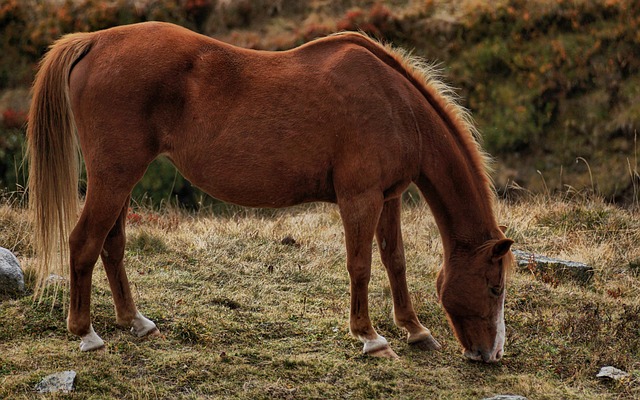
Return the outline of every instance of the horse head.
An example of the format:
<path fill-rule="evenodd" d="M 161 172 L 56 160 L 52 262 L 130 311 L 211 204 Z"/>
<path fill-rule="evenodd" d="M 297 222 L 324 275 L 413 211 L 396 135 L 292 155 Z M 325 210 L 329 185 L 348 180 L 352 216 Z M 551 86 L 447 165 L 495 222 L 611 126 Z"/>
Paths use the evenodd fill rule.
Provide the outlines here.
<path fill-rule="evenodd" d="M 456 246 L 448 259 L 444 263 L 437 277 L 437 293 L 453 331 L 463 348 L 464 356 L 472 360 L 490 363 L 499 361 L 502 356 L 505 339 L 504 306 L 506 279 L 506 274 L 513 260 L 510 250 L 513 241 L 505 238 L 490 240 L 474 250 L 465 246 Z"/>

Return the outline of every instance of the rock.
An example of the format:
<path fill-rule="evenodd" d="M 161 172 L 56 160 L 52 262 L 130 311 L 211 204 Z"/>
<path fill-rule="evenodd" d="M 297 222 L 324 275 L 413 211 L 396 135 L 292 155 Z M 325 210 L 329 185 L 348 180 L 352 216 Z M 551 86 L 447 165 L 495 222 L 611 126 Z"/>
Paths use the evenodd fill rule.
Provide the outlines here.
<path fill-rule="evenodd" d="M 551 276 L 561 281 L 572 281 L 579 284 L 586 285 L 593 279 L 594 273 L 594 268 L 588 265 L 578 262 L 562 260 L 543 256 L 517 250 L 512 250 L 516 259 L 519 270 L 528 270 L 536 274 Z"/>
<path fill-rule="evenodd" d="M 69 282 L 68 278 L 55 274 L 50 274 L 45 281 L 46 286 L 47 285 L 65 285 L 69 283 Z"/>
<path fill-rule="evenodd" d="M 76 376 L 76 372 L 72 370 L 68 370 L 46 376 L 43 380 L 36 385 L 35 390 L 39 393 L 57 393 L 55 392 L 69 393 L 74 390 L 74 384 Z"/>
<path fill-rule="evenodd" d="M 0 295 L 8 295 L 12 297 L 16 296 L 24 292 L 25 289 L 23 272 L 17 259 L 12 252 L 4 248 L 0 247 Z"/>
<path fill-rule="evenodd" d="M 602 367 L 596 377 L 601 378 L 605 378 L 613 380 L 620 380 L 625 378 L 629 376 L 629 373 L 626 372 L 611 366 Z"/>
<path fill-rule="evenodd" d="M 485 398 L 482 400 L 527 400 L 527 398 L 522 396 L 516 395 L 497 395 L 489 398 Z"/>

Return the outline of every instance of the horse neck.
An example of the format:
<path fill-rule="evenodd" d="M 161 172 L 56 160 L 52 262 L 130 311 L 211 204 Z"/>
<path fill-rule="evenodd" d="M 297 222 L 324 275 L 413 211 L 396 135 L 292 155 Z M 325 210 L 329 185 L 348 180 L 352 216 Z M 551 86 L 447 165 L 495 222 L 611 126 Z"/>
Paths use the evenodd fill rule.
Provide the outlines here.
<path fill-rule="evenodd" d="M 450 256 L 454 248 L 462 246 L 474 249 L 482 245 L 485 241 L 495 237 L 499 229 L 495 220 L 493 209 L 494 198 L 489 177 L 486 172 L 483 157 L 472 138 L 467 133 L 456 130 L 455 126 L 444 120 L 435 111 L 429 115 L 428 124 L 421 124 L 422 140 L 422 159 L 421 174 L 417 183 L 428 203 L 438 226 L 443 242 L 446 257 Z"/>

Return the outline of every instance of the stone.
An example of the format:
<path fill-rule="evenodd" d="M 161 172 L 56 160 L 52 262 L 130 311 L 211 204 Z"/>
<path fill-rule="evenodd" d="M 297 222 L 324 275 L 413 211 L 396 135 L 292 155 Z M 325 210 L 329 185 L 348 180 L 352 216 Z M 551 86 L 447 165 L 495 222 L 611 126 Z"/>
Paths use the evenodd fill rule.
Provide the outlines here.
<path fill-rule="evenodd" d="M 578 262 L 562 260 L 535 254 L 517 250 L 513 250 L 519 270 L 530 271 L 537 275 L 540 274 L 550 276 L 560 281 L 571 281 L 583 285 L 589 284 L 593 278 L 594 274 L 594 268 L 586 264 Z"/>
<path fill-rule="evenodd" d="M 629 373 L 626 372 L 611 366 L 602 367 L 596 377 L 601 378 L 605 378 L 613 380 L 620 380 L 625 378 L 629 376 Z"/>
<path fill-rule="evenodd" d="M 0 295 L 8 295 L 11 297 L 15 297 L 23 293 L 25 289 L 23 272 L 17 259 L 13 253 L 7 249 L 0 247 Z"/>
<path fill-rule="evenodd" d="M 76 376 L 76 372 L 72 370 L 55 373 L 47 376 L 40 382 L 36 385 L 35 390 L 39 393 L 55 393 L 59 392 L 64 393 L 69 393 L 73 391 Z"/>
<path fill-rule="evenodd" d="M 50 274 L 45 281 L 46 286 L 47 285 L 65 285 L 69 283 L 69 282 L 68 278 L 55 274 Z"/>
<path fill-rule="evenodd" d="M 482 400 L 527 400 L 527 398 L 519 395 L 497 395 L 489 398 L 485 398 Z"/>

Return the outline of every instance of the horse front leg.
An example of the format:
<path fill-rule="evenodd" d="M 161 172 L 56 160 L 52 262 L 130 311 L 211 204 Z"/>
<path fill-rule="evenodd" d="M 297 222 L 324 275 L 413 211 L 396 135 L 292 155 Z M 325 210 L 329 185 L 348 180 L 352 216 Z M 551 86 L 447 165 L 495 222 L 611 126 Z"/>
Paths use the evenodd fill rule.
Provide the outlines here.
<path fill-rule="evenodd" d="M 440 349 L 440 344 L 434 339 L 429 330 L 420 323 L 412 304 L 406 280 L 406 265 L 401 230 L 401 198 L 385 201 L 376 231 L 376 237 L 382 261 L 385 267 L 390 283 L 393 301 L 394 321 L 397 326 L 405 329 L 408 333 L 407 339 L 408 343 L 422 349 Z"/>
<path fill-rule="evenodd" d="M 154 323 L 142 315 L 137 309 L 133 300 L 128 279 L 124 267 L 124 254 L 126 242 L 125 225 L 129 202 L 129 197 L 124 205 L 120 214 L 114 225 L 107 236 L 101 253 L 101 257 L 108 279 L 114 301 L 116 316 L 116 323 L 121 326 L 131 328 L 131 332 L 138 337 L 142 337 L 148 335 L 158 335 L 159 331 Z"/>
<path fill-rule="evenodd" d="M 363 352 L 373 356 L 392 358 L 398 357 L 390 347 L 386 339 L 378 334 L 372 326 L 368 310 L 368 286 L 371 274 L 371 263 L 372 241 L 382 205 L 383 200 L 380 193 L 340 199 L 339 203 L 340 213 L 344 227 L 347 256 L 347 267 L 350 278 L 350 333 L 364 343 Z"/>

